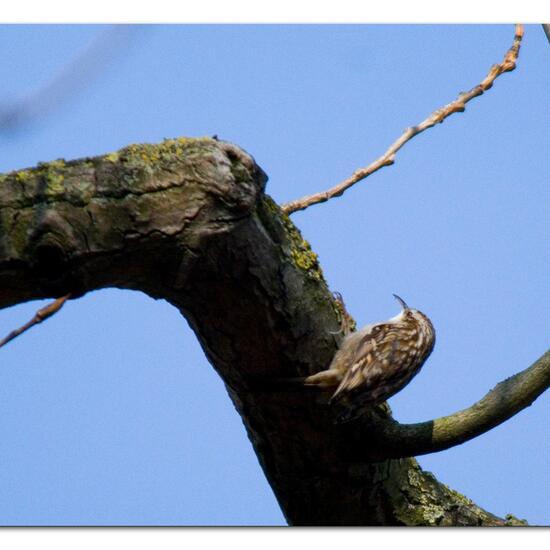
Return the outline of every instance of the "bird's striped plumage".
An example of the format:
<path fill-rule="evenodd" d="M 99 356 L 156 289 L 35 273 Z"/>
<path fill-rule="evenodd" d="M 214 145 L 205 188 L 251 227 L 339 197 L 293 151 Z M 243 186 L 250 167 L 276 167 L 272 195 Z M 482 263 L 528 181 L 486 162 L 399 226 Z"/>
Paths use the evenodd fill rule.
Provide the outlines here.
<path fill-rule="evenodd" d="M 396 297 L 404 307 L 401 313 L 392 319 L 370 325 L 345 337 L 328 370 L 306 378 L 305 385 L 337 386 L 329 402 L 335 407 L 337 421 L 346 421 L 357 417 L 366 409 L 383 402 L 403 388 L 418 372 L 432 351 L 435 343 L 435 333 L 432 323 L 426 315 L 419 311 L 408 307 L 400 298 Z"/>

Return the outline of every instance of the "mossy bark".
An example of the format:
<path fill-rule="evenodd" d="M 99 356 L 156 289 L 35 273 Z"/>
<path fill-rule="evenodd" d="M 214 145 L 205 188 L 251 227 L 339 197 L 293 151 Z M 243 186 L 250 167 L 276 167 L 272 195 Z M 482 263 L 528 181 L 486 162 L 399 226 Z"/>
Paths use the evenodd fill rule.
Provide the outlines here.
<path fill-rule="evenodd" d="M 358 425 L 334 426 L 325 396 L 309 391 L 276 389 L 275 378 L 309 375 L 327 367 L 337 346 L 333 333 L 339 329 L 339 311 L 326 284 L 316 256 L 293 223 L 264 192 L 266 176 L 250 156 L 234 145 L 211 139 L 175 139 L 156 145 L 135 145 L 102 157 L 54 162 L 0 176 L 0 308 L 35 298 L 57 297 L 70 292 L 76 297 L 102 287 L 137 288 L 153 297 L 166 299 L 181 311 L 194 330 L 211 364 L 223 379 L 288 522 L 295 525 L 506 525 L 518 520 L 497 518 L 442 484 L 410 458 L 373 462 L 375 439 L 369 441 L 369 417 Z M 390 415 L 385 405 L 372 415 Z"/>

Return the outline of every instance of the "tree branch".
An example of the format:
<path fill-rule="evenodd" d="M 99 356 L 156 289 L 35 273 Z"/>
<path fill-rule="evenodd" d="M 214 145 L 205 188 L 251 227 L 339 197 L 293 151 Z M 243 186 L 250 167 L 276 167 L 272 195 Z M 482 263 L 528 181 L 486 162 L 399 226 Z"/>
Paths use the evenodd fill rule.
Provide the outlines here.
<path fill-rule="evenodd" d="M 470 407 L 454 414 L 429 421 L 415 424 L 401 424 L 390 418 L 376 418 L 368 429 L 371 436 L 369 440 L 371 444 L 367 452 L 376 460 L 414 456 L 441 451 L 459 445 L 488 431 L 507 420 L 534 402 L 550 385 L 550 349 L 530 367 L 499 383 L 479 401 Z M 372 445 L 372 436 L 376 441 L 376 445 Z"/>
<path fill-rule="evenodd" d="M 264 192 L 266 176 L 247 153 L 229 143 L 214 140 L 181 138 L 156 145 L 133 145 L 106 156 L 44 163 L 35 168 L 0 175 L 0 308 L 32 299 L 67 295 L 76 298 L 95 289 L 110 287 L 134 289 L 168 301 L 185 316 L 213 367 L 219 373 L 245 426 L 260 463 L 289 523 L 299 525 L 504 525 L 510 522 L 488 513 L 423 471 L 413 458 L 375 462 L 365 446 L 369 436 L 369 419 L 346 427 L 334 425 L 332 411 L 322 396 L 312 392 L 256 389 L 252 380 L 305 376 L 325 369 L 334 355 L 341 314 L 326 283 L 317 258 L 296 227 Z M 378 415 L 389 416 L 389 408 L 380 407 Z"/>
<path fill-rule="evenodd" d="M 22 326 L 12 331 L 4 338 L 0 342 L 0 348 L 7 344 L 9 342 L 29 329 L 55 314 L 62 308 L 65 303 L 71 296 L 70 293 L 55 300 L 55 301 L 38 310 L 31 320 L 26 323 Z"/>
<path fill-rule="evenodd" d="M 515 28 L 515 34 L 512 47 L 508 50 L 500 64 L 493 65 L 484 80 L 479 84 L 467 92 L 460 93 L 456 100 L 438 109 L 418 125 L 407 128 L 403 134 L 393 143 L 383 155 L 366 167 L 357 170 L 348 178 L 326 191 L 303 197 L 286 203 L 281 206 L 283 212 L 288 215 L 300 210 L 304 210 L 310 206 L 328 201 L 332 198 L 340 196 L 348 189 L 382 168 L 394 164 L 396 153 L 409 141 L 417 135 L 443 121 L 455 112 L 464 112 L 466 103 L 479 96 L 491 88 L 496 78 L 505 72 L 515 70 L 517 60 L 524 31 L 522 25 L 517 24 Z"/>

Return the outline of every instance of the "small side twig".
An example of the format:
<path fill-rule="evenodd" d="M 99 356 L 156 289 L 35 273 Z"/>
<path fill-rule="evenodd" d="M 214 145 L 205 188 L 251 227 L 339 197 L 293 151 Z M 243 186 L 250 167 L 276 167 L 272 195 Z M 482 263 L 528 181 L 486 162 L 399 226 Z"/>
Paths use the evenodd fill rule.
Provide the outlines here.
<path fill-rule="evenodd" d="M 356 170 L 350 177 L 328 190 L 294 200 L 280 206 L 284 213 L 288 215 L 297 211 L 305 209 L 312 205 L 325 202 L 334 197 L 340 196 L 349 188 L 385 166 L 392 165 L 395 161 L 395 155 L 403 146 L 415 136 L 441 122 L 454 113 L 464 111 L 466 103 L 479 96 L 491 88 L 496 78 L 502 74 L 515 69 L 522 39 L 524 32 L 522 24 L 516 24 L 515 29 L 515 34 L 512 47 L 508 50 L 500 64 L 493 65 L 484 80 L 469 91 L 460 93 L 456 100 L 435 111 L 420 124 L 407 128 L 404 132 L 388 149 L 383 155 L 366 167 Z"/>
<path fill-rule="evenodd" d="M 335 305 L 338 311 L 340 318 L 341 329 L 335 334 L 339 334 L 341 333 L 344 337 L 348 335 L 352 332 L 356 330 L 356 323 L 352 316 L 349 313 L 344 302 L 342 295 L 338 292 L 334 292 L 333 296 L 335 300 Z"/>
<path fill-rule="evenodd" d="M 37 311 L 32 319 L 24 325 L 10 332 L 4 339 L 0 340 L 0 348 L 15 338 L 35 325 L 36 325 L 55 314 L 62 308 L 65 303 L 71 296 L 70 293 L 58 299 Z"/>

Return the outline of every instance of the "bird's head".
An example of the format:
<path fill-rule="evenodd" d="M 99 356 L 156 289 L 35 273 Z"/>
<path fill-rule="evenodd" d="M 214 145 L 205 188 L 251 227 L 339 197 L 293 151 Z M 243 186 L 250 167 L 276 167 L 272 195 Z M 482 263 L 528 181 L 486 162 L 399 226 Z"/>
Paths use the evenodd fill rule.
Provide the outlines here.
<path fill-rule="evenodd" d="M 431 329 L 433 331 L 432 325 L 429 319 L 425 314 L 418 310 L 409 307 L 405 301 L 399 296 L 394 294 L 393 294 L 394 298 L 398 301 L 402 308 L 401 312 L 396 316 L 389 320 L 391 322 L 408 324 L 417 323 L 424 327 L 428 323 L 427 329 Z"/>

